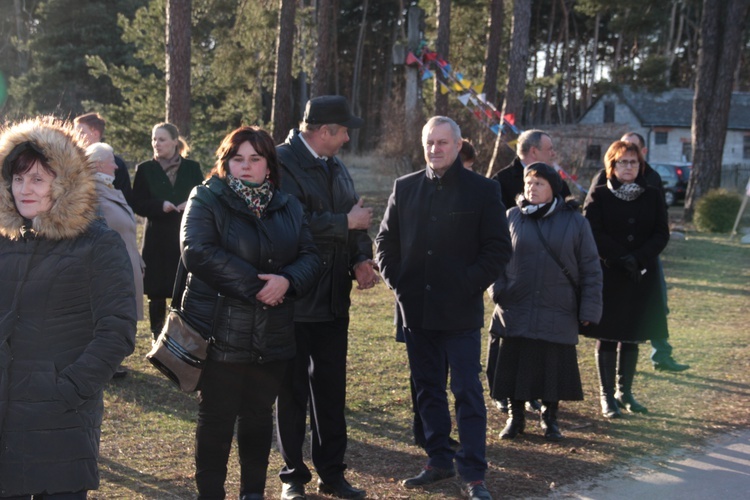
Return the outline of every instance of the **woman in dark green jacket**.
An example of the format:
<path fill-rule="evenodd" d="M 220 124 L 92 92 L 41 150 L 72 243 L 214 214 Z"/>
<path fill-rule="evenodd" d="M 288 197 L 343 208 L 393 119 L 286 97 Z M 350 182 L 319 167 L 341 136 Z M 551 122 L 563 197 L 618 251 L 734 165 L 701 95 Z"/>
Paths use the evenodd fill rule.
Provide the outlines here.
<path fill-rule="evenodd" d="M 137 165 L 132 194 L 132 207 L 137 214 L 147 219 L 142 246 L 142 256 L 146 266 L 144 276 L 144 291 L 148 298 L 150 326 L 155 340 L 161 330 L 166 313 L 166 298 L 171 297 L 178 263 L 180 257 L 179 238 L 180 223 L 190 191 L 202 182 L 203 176 L 200 166 L 197 162 L 185 159 L 189 148 L 176 127 L 169 123 L 160 123 L 153 127 L 152 134 L 153 159 Z"/>

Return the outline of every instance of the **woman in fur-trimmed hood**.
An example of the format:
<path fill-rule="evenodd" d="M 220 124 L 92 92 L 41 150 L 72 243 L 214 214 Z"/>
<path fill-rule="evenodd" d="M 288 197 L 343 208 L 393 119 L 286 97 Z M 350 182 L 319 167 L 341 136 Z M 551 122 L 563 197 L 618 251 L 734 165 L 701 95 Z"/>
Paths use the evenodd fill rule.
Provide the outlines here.
<path fill-rule="evenodd" d="M 103 408 L 102 391 L 123 358 L 133 351 L 136 322 L 133 276 L 130 261 L 121 238 L 96 217 L 97 199 L 94 176 L 75 131 L 67 124 L 51 118 L 38 118 L 0 128 L 0 254 L 3 258 L 0 267 L 0 497 L 67 493 L 85 499 L 87 491 L 99 487 L 97 460 Z"/>

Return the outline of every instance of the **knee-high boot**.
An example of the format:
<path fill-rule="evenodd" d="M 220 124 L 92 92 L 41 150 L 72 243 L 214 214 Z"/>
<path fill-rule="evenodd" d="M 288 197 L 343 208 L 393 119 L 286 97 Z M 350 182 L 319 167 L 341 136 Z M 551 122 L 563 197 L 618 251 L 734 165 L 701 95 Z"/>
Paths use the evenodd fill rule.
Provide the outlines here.
<path fill-rule="evenodd" d="M 618 382 L 618 389 L 615 396 L 618 405 L 632 413 L 647 413 L 648 409 L 635 400 L 632 393 L 632 387 L 638 359 L 638 349 L 626 351 L 619 351 L 619 361 L 617 370 Z"/>
<path fill-rule="evenodd" d="M 560 441 L 563 437 L 560 431 L 557 419 L 557 413 L 559 402 L 555 401 L 553 402 L 543 401 L 541 411 L 541 427 L 545 432 L 544 436 L 546 440 L 555 442 Z"/>
<path fill-rule="evenodd" d="M 150 328 L 154 340 L 156 340 L 160 334 L 165 321 L 166 311 L 166 299 L 149 299 L 148 301 Z"/>
<path fill-rule="evenodd" d="M 514 439 L 519 434 L 523 434 L 525 429 L 525 402 L 521 400 L 509 400 L 509 418 L 507 419 L 505 428 L 500 432 L 500 439 Z"/>
<path fill-rule="evenodd" d="M 615 399 L 615 383 L 617 356 L 617 352 L 613 351 L 600 351 L 596 350 L 596 359 L 600 383 L 600 398 L 603 416 L 606 418 L 620 418 L 621 414 Z"/>

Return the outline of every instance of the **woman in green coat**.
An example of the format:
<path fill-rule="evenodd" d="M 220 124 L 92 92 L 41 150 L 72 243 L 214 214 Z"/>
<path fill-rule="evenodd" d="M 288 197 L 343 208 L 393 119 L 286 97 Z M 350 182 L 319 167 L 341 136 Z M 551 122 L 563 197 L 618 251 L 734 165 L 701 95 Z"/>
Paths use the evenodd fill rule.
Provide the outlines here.
<path fill-rule="evenodd" d="M 163 325 L 166 313 L 166 299 L 171 296 L 180 255 L 179 233 L 182 216 L 190 191 L 202 182 L 203 176 L 200 166 L 197 162 L 185 159 L 189 148 L 175 125 L 168 123 L 159 123 L 152 130 L 153 159 L 137 165 L 132 194 L 132 205 L 135 212 L 147 220 L 142 245 L 142 256 L 145 263 L 144 291 L 148 298 L 150 326 L 155 340 Z"/>

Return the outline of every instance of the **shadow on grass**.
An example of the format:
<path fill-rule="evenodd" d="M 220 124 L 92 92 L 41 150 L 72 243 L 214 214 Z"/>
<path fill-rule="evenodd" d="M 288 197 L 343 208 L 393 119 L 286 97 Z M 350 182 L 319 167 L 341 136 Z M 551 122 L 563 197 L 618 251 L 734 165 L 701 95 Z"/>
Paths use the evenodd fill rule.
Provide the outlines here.
<path fill-rule="evenodd" d="M 723 393 L 736 394 L 746 398 L 750 398 L 750 384 L 706 377 L 691 373 L 669 374 L 662 374 L 655 372 L 639 372 L 639 376 L 642 376 L 647 379 L 666 381 L 673 385 L 693 388 L 697 389 L 714 391 L 718 393 Z"/>
<path fill-rule="evenodd" d="M 190 422 L 194 422 L 197 415 L 197 402 L 194 396 L 182 392 L 155 369 L 147 367 L 146 372 L 128 367 L 128 375 L 124 379 L 112 380 L 105 389 L 107 394 L 111 397 L 134 402 L 147 412 L 159 413 Z"/>
<path fill-rule="evenodd" d="M 100 457 L 99 462 L 102 481 L 119 485 L 136 495 L 141 495 L 147 498 L 169 498 L 186 499 L 195 497 L 195 491 L 192 486 L 181 485 L 176 482 L 166 481 L 154 475 L 142 472 L 132 468 L 118 461 L 105 457 Z"/>

